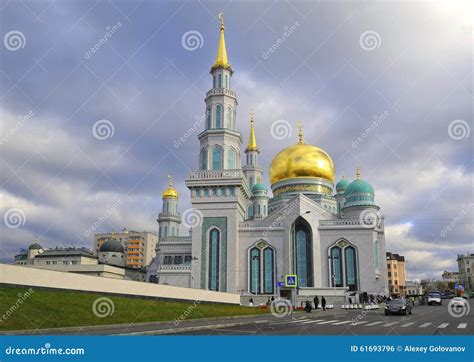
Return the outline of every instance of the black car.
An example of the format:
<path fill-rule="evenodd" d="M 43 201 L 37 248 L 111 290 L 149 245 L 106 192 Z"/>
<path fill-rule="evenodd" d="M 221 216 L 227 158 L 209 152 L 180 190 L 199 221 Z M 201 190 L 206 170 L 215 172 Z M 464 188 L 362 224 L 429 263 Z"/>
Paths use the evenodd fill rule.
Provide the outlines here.
<path fill-rule="evenodd" d="M 395 299 L 387 303 L 385 310 L 385 315 L 398 314 L 412 314 L 412 303 L 409 301 L 405 299 Z"/>

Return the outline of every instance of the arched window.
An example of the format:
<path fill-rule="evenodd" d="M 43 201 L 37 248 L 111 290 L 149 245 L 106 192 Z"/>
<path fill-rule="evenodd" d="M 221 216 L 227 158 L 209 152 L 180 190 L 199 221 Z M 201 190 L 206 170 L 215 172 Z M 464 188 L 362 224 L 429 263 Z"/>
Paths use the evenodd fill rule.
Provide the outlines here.
<path fill-rule="evenodd" d="M 222 128 L 222 107 L 219 105 L 217 105 L 216 108 L 216 127 L 214 128 Z"/>
<path fill-rule="evenodd" d="M 274 290 L 274 272 L 273 274 L 274 266 L 274 252 L 272 248 L 268 247 L 264 249 L 263 255 L 264 253 L 263 270 L 263 287 L 264 293 L 269 294 L 273 294 Z"/>
<path fill-rule="evenodd" d="M 293 225 L 292 230 L 294 257 L 294 268 L 299 280 L 298 283 L 300 287 L 314 287 L 313 276 L 313 268 L 312 245 L 312 235 L 310 225 L 302 218 L 298 218 Z"/>
<path fill-rule="evenodd" d="M 211 111 L 210 107 L 208 107 L 206 113 L 207 121 L 206 125 L 206 129 L 211 129 Z"/>
<path fill-rule="evenodd" d="M 230 169 L 234 169 L 236 168 L 235 165 L 236 152 L 235 151 L 233 148 L 229 148 L 228 151 L 228 161 L 227 168 Z"/>
<path fill-rule="evenodd" d="M 374 251 L 373 249 L 374 256 L 374 264 L 375 268 L 379 268 L 380 267 L 379 250 L 378 240 L 375 240 L 374 245 Z"/>
<path fill-rule="evenodd" d="M 345 272 L 346 280 L 346 286 L 348 286 L 350 291 L 357 290 L 357 269 L 356 256 L 356 252 L 355 247 L 349 246 L 344 249 Z"/>
<path fill-rule="evenodd" d="M 230 129 L 234 128 L 232 126 L 232 111 L 231 107 L 228 107 L 226 113 L 226 128 Z"/>
<path fill-rule="evenodd" d="M 221 88 L 222 88 L 222 76 L 220 73 L 218 76 L 218 87 Z"/>
<path fill-rule="evenodd" d="M 168 227 L 166 226 L 164 226 L 164 237 L 168 237 Z"/>
<path fill-rule="evenodd" d="M 251 249 L 250 254 L 250 292 L 255 294 L 260 293 L 260 250 L 256 247 Z"/>
<path fill-rule="evenodd" d="M 214 170 L 218 170 L 223 168 L 222 165 L 222 148 L 215 146 L 212 152 L 212 169 Z"/>
<path fill-rule="evenodd" d="M 225 83 L 224 87 L 227 88 L 228 88 L 228 75 L 225 75 L 224 78 L 224 82 L 225 80 L 224 85 Z"/>
<path fill-rule="evenodd" d="M 209 290 L 219 291 L 219 260 L 220 238 L 220 233 L 218 229 L 214 228 L 209 231 Z"/>
<path fill-rule="evenodd" d="M 200 169 L 202 170 L 206 170 L 207 168 L 207 149 L 205 148 L 203 148 L 200 153 Z"/>
<path fill-rule="evenodd" d="M 332 273 L 331 278 L 331 282 L 333 287 L 341 287 L 343 286 L 342 265 L 342 256 L 341 249 L 336 246 L 331 249 L 330 255 L 331 263 L 331 271 Z"/>
<path fill-rule="evenodd" d="M 253 218 L 253 206 L 249 206 L 248 209 L 248 216 L 249 218 Z"/>
<path fill-rule="evenodd" d="M 213 88 L 216 88 L 216 78 L 217 77 L 213 76 Z"/>

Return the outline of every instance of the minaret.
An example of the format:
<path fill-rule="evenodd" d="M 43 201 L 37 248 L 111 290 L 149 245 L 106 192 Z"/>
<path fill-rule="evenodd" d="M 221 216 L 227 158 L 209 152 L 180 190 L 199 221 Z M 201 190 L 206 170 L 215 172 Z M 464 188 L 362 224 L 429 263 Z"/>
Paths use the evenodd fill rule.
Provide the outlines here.
<path fill-rule="evenodd" d="M 236 131 L 236 109 L 238 104 L 235 92 L 231 87 L 231 80 L 233 73 L 232 68 L 228 61 L 225 39 L 223 14 L 221 12 L 219 19 L 221 20 L 219 44 L 215 61 L 211 68 L 210 73 L 212 76 L 212 87 L 206 94 L 205 102 L 206 104 L 206 115 L 205 130 L 199 135 L 200 145 L 199 169 L 206 170 L 240 169 L 240 147 L 242 140 L 240 133 Z"/>
<path fill-rule="evenodd" d="M 166 237 L 175 236 L 179 236 L 179 226 L 181 222 L 181 217 L 177 209 L 178 197 L 178 192 L 173 188 L 172 183 L 172 177 L 173 176 L 169 175 L 169 187 L 162 193 L 163 207 L 162 211 L 159 215 L 157 221 L 159 225 L 159 238 Z"/>
<path fill-rule="evenodd" d="M 250 114 L 250 130 L 247 147 L 245 151 L 246 155 L 246 163 L 244 167 L 243 166 L 243 171 L 250 189 L 257 183 L 261 183 L 262 181 L 263 172 L 261 168 L 258 163 L 258 156 L 260 152 L 257 145 L 254 126 L 254 114 L 252 111 Z"/>

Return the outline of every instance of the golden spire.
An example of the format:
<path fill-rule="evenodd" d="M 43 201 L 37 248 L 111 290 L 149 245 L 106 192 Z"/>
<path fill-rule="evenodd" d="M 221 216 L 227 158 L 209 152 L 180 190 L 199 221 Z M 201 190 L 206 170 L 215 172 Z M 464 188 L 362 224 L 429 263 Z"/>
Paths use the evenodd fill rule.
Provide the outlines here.
<path fill-rule="evenodd" d="M 178 198 L 178 192 L 173 188 L 172 183 L 172 179 L 173 179 L 171 174 L 168 175 L 169 181 L 169 187 L 163 192 L 162 197 L 165 198 Z"/>
<path fill-rule="evenodd" d="M 256 140 L 254 125 L 254 113 L 252 110 L 250 113 L 250 130 L 248 142 L 247 146 L 246 151 L 258 151 L 258 148 Z"/>
<path fill-rule="evenodd" d="M 224 26 L 224 16 L 223 18 L 224 13 L 222 12 L 220 13 L 219 13 L 218 17 L 221 21 L 220 30 L 220 34 L 219 45 L 216 57 L 215 62 L 211 68 L 211 71 L 217 68 L 222 68 L 231 69 L 231 67 L 229 63 L 228 62 L 224 32 L 225 27 Z"/>
<path fill-rule="evenodd" d="M 359 164 L 357 164 L 356 169 L 356 179 L 360 179 L 360 171 Z"/>
<path fill-rule="evenodd" d="M 301 122 L 298 121 L 296 125 L 298 128 L 299 129 L 298 134 L 298 144 L 304 144 L 303 139 L 303 133 L 302 129 L 303 127 L 301 123 Z"/>

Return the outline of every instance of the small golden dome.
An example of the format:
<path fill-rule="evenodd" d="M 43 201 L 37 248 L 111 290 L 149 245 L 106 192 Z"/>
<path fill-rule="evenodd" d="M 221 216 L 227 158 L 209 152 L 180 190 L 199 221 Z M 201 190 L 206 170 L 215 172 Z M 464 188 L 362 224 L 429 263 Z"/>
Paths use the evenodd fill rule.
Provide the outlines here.
<path fill-rule="evenodd" d="M 330 156 L 323 150 L 317 147 L 303 143 L 301 127 L 300 125 L 299 138 L 299 143 L 286 148 L 277 154 L 272 161 L 270 167 L 270 183 L 274 184 L 279 181 L 286 179 L 312 177 L 322 178 L 334 182 L 335 171 L 334 164 Z"/>
<path fill-rule="evenodd" d="M 169 186 L 162 194 L 162 198 L 178 198 L 178 193 L 172 186 L 172 176 L 170 175 L 168 176 L 169 180 Z"/>

